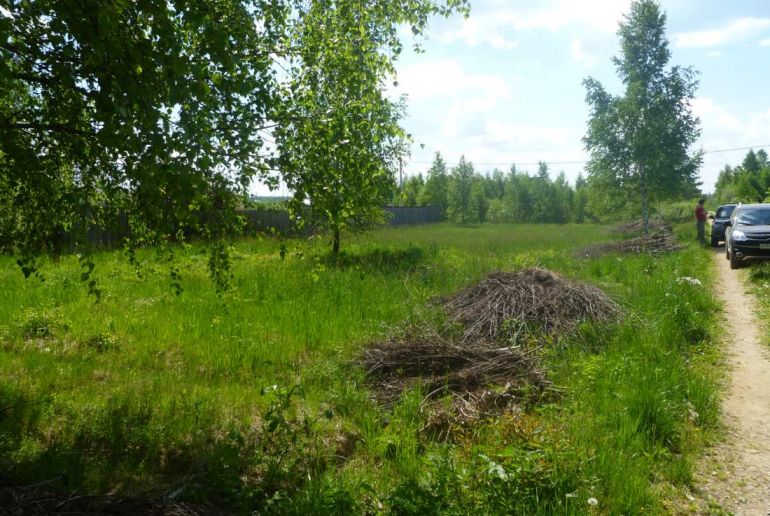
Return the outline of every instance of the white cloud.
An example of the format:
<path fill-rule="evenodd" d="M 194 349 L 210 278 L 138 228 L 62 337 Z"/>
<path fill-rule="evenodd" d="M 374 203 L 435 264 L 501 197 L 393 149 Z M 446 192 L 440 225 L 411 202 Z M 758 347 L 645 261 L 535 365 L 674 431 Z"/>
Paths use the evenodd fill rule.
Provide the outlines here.
<path fill-rule="evenodd" d="M 415 63 L 400 70 L 398 93 L 407 93 L 411 101 L 410 115 L 405 121 L 406 129 L 415 134 L 419 143 L 423 137 L 428 137 L 426 149 L 414 148 L 413 161 L 406 167 L 411 173 L 426 172 L 434 151 L 441 151 L 448 163 L 456 163 L 462 154 L 476 164 L 479 171 L 486 171 L 496 167 L 507 170 L 514 159 L 518 163 L 569 157 L 580 160 L 583 156 L 581 140 L 583 128 L 576 130 L 524 122 L 511 123 L 510 105 L 516 101 L 513 92 L 516 79 L 505 79 L 497 75 L 471 73 L 455 59 L 448 58 L 422 63 Z M 574 178 L 582 167 L 559 167 L 554 168 L 553 173 L 565 168 L 570 179 Z M 524 167 L 534 171 L 536 166 Z"/>
<path fill-rule="evenodd" d="M 572 148 L 578 155 L 582 155 L 580 140 L 582 133 L 569 128 L 521 124 L 491 120 L 486 123 L 485 132 L 476 144 L 489 146 L 507 151 L 507 159 L 512 159 L 511 154 L 523 162 L 535 162 L 541 160 L 553 159 L 554 149 L 558 149 L 561 157 L 566 155 Z"/>
<path fill-rule="evenodd" d="M 723 55 L 723 52 L 719 50 L 711 50 L 706 53 L 706 56 L 711 58 L 715 58 L 720 57 Z"/>
<path fill-rule="evenodd" d="M 740 147 L 755 146 L 760 147 L 764 145 L 770 152 L 770 106 L 763 110 L 738 115 L 719 104 L 711 97 L 698 97 L 693 100 L 692 105 L 693 112 L 701 119 L 702 133 L 700 144 L 707 151 L 719 150 Z M 733 165 L 738 164 L 747 151 L 742 150 L 732 152 L 705 154 L 704 159 L 704 164 L 701 175 L 705 191 L 712 191 L 719 172 L 726 164 Z"/>
<path fill-rule="evenodd" d="M 766 38 L 759 41 L 759 45 L 762 46 L 766 47 L 770 47 L 770 38 Z"/>
<path fill-rule="evenodd" d="M 702 139 L 707 149 L 765 144 L 770 144 L 770 106 L 764 110 L 757 111 L 740 116 L 720 105 L 711 97 L 698 97 L 692 100 L 692 110 L 702 121 Z"/>
<path fill-rule="evenodd" d="M 572 57 L 576 62 L 580 63 L 589 68 L 590 68 L 596 65 L 598 61 L 597 57 L 586 53 L 582 46 L 582 42 L 580 38 L 573 38 L 570 48 L 570 53 Z"/>
<path fill-rule="evenodd" d="M 746 40 L 770 27 L 770 18 L 739 18 L 730 21 L 722 27 L 716 29 L 678 33 L 674 35 L 674 39 L 676 47 L 686 47 L 707 48 L 736 42 Z"/>
<path fill-rule="evenodd" d="M 480 172 L 491 171 L 494 167 L 505 171 L 515 162 L 520 171 L 536 172 L 537 162 L 557 159 L 564 160 L 566 156 L 573 160 L 582 161 L 586 156 L 581 144 L 582 131 L 564 127 L 514 123 L 492 118 L 485 121 L 474 119 L 465 119 L 465 123 L 471 123 L 473 127 L 453 133 L 447 130 L 430 149 L 430 158 L 426 152 L 416 159 L 417 163 L 409 163 L 408 168 L 412 173 L 423 172 L 429 167 L 428 160 L 432 158 L 432 152 L 439 150 L 450 165 L 457 162 L 461 156 L 474 163 L 476 170 Z M 562 170 L 566 172 L 568 180 L 573 181 L 584 167 L 581 163 L 550 166 L 550 172 L 553 178 Z"/>
<path fill-rule="evenodd" d="M 630 0 L 548 0 L 536 2 L 521 0 L 495 0 L 478 5 L 474 4 L 469 19 L 453 18 L 431 33 L 434 38 L 444 43 L 460 41 L 472 46 L 486 44 L 498 49 L 514 48 L 518 43 L 514 36 L 518 31 L 537 30 L 558 31 L 570 26 L 577 26 L 595 33 L 614 34 L 617 30 L 618 24 L 630 4 Z"/>
<path fill-rule="evenodd" d="M 416 134 L 431 134 L 438 140 L 444 142 L 458 142 L 458 148 L 464 148 L 460 142 L 484 133 L 485 120 L 502 110 L 503 104 L 512 100 L 511 85 L 499 76 L 486 74 L 476 74 L 469 72 L 455 59 L 447 58 L 422 63 L 418 62 L 401 69 L 398 74 L 399 86 L 390 93 L 406 94 L 409 100 L 411 115 L 408 124 Z"/>
<path fill-rule="evenodd" d="M 406 93 L 411 101 L 423 100 L 440 97 L 450 97 L 482 99 L 482 105 L 490 107 L 496 102 L 510 98 L 510 87 L 502 78 L 492 75 L 467 73 L 456 59 L 447 58 L 423 63 L 416 63 L 405 67 L 399 70 L 398 75 L 399 86 L 391 93 Z"/>

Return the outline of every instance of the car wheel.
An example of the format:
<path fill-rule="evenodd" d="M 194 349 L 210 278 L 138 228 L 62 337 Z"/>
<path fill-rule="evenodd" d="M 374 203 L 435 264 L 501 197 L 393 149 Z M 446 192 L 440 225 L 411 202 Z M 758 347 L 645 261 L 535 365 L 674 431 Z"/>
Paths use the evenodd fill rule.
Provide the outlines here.
<path fill-rule="evenodd" d="M 729 257 L 730 264 L 730 268 L 733 269 L 738 269 L 741 267 L 742 263 L 735 257 L 733 253 L 731 253 Z"/>
<path fill-rule="evenodd" d="M 730 255 L 729 246 L 727 242 L 725 244 L 725 257 L 728 261 L 730 259 Z"/>

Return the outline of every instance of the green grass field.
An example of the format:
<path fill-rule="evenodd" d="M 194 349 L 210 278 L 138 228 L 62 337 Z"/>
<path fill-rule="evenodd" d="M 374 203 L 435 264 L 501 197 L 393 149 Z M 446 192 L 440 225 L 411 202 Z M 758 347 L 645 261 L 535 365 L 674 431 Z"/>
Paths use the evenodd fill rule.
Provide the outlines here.
<path fill-rule="evenodd" d="M 484 225 L 476 227 L 433 226 L 377 230 L 344 242 L 340 264 L 328 261 L 326 241 L 262 239 L 237 242 L 232 252 L 233 288 L 219 297 L 208 277 L 206 249 L 196 245 L 176 248 L 175 263 L 182 275 L 182 295 L 171 289 L 170 262 L 148 249 L 137 254 L 141 265 L 136 271 L 119 251 L 94 256 L 102 298 L 97 304 L 81 283 L 77 257 L 43 265 L 44 282 L 24 278 L 10 257 L 0 258 L 0 459 L 5 475 L 22 485 L 56 478 L 55 486 L 63 491 L 165 495 L 211 507 L 228 507 L 237 512 L 446 514 L 489 513 L 664 513 L 680 500 L 692 477 L 693 457 L 718 425 L 716 350 L 711 338 L 714 309 L 709 252 L 696 246 L 660 257 L 613 255 L 591 260 L 573 258 L 572 249 L 619 236 L 604 227 L 588 225 Z M 456 291 L 495 270 L 513 270 L 538 265 L 599 285 L 628 312 L 622 323 L 600 328 L 588 325 L 545 348 L 543 360 L 561 395 L 548 402 L 472 425 L 455 425 L 450 442 L 437 441 L 424 431 L 427 417 L 418 392 L 408 392 L 391 408 L 373 403 L 362 371 L 352 363 L 363 347 L 391 333 L 394 327 L 430 316 L 430 299 Z M 698 278 L 700 287 L 682 279 Z"/>

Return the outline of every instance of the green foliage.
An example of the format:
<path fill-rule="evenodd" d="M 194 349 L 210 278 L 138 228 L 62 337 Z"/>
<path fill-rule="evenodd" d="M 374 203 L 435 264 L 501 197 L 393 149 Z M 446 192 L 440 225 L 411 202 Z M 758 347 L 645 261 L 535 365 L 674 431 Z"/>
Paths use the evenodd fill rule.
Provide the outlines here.
<path fill-rule="evenodd" d="M 399 199 L 397 204 L 403 206 L 417 206 L 419 198 L 425 187 L 425 181 L 421 173 L 417 175 L 410 177 L 404 182 L 401 188 Z"/>
<path fill-rule="evenodd" d="M 395 248 L 395 249 L 379 247 L 356 252 L 348 252 L 342 251 L 336 256 L 330 255 L 326 261 L 330 265 L 343 268 L 352 267 L 368 274 L 402 271 L 406 272 L 416 270 L 426 258 L 435 256 L 435 247 L 427 252 L 421 247 L 411 245 L 405 248 Z"/>
<path fill-rule="evenodd" d="M 611 255 L 588 265 L 591 276 L 615 283 L 627 292 L 626 298 L 633 315 L 613 333 L 603 333 L 603 351 L 589 355 L 577 352 L 575 347 L 563 348 L 555 358 L 565 366 L 563 381 L 582 393 L 573 406 L 575 422 L 570 433 L 590 448 L 591 461 L 578 466 L 581 478 L 602 478 L 595 495 L 608 513 L 638 512 L 642 506 L 655 507 L 649 490 L 649 476 L 642 471 L 657 471 L 672 482 L 692 480 L 685 473 L 691 468 L 689 454 L 698 447 L 705 434 L 713 430 L 719 417 L 719 404 L 714 383 L 719 374 L 719 360 L 715 346 L 708 343 L 714 322 L 710 315 L 718 308 L 709 288 L 710 278 L 706 273 L 713 258 L 710 253 L 693 248 L 680 254 L 658 259 L 643 256 L 619 260 Z M 684 276 L 700 278 L 701 286 L 682 279 Z"/>
<path fill-rule="evenodd" d="M 716 307 L 710 293 L 710 253 L 698 246 L 664 256 L 610 256 L 589 260 L 572 258 L 572 249 L 612 237 L 608 228 L 590 225 L 443 225 L 381 230 L 358 237 L 339 257 L 341 265 L 330 267 L 327 244 L 317 239 L 247 240 L 236 242 L 230 253 L 233 289 L 219 296 L 209 287 L 207 248 L 196 245 L 174 247 L 185 296 L 169 292 L 167 256 L 152 249 L 136 249 L 135 260 L 142 265 L 142 278 L 118 251 L 92 255 L 105 285 L 100 304 L 94 306 L 77 281 L 78 261 L 73 255 L 49 264 L 46 283 L 24 281 L 11 258 L 0 257 L 0 458 L 8 477 L 27 485 L 67 473 L 66 493 L 144 495 L 176 492 L 179 500 L 212 504 L 225 510 L 281 514 L 390 513 L 448 513 L 580 514 L 589 511 L 588 498 L 599 499 L 598 510 L 607 513 L 665 512 L 660 497 L 686 485 L 701 442 L 719 423 L 712 327 Z M 449 419 L 441 441 L 428 428 L 435 423 L 420 391 L 408 391 L 392 408 L 373 403 L 364 372 L 350 364 L 366 343 L 384 338 L 397 325 L 435 315 L 430 301 L 455 292 L 494 270 L 512 270 L 537 264 L 599 285 L 624 305 L 627 315 L 621 323 L 598 327 L 586 325 L 543 354 L 543 366 L 559 394 L 548 404 L 468 424 Z M 701 279 L 702 286 L 679 280 L 685 276 Z"/>
<path fill-rule="evenodd" d="M 577 178 L 575 184 L 575 189 L 573 195 L 572 218 L 573 222 L 584 223 L 589 216 L 589 202 L 590 198 L 586 182 L 581 172 Z"/>
<path fill-rule="evenodd" d="M 518 172 L 514 165 L 507 176 L 497 169 L 486 176 L 474 172 L 472 163 L 465 161 L 463 157 L 458 165 L 453 170 L 448 179 L 449 206 L 448 211 L 448 219 L 458 223 L 473 222 L 493 222 L 497 223 L 528 222 L 553 223 L 583 222 L 588 218 L 595 218 L 590 212 L 588 201 L 590 195 L 584 181 L 580 179 L 575 189 L 567 182 L 565 174 L 561 172 L 554 181 L 549 177 L 547 165 L 542 162 L 536 176 Z"/>
<path fill-rule="evenodd" d="M 283 179 L 296 194 L 293 203 L 297 216 L 306 202 L 312 203 L 315 214 L 331 226 L 337 253 L 341 229 L 356 229 L 381 218 L 380 205 L 391 189 L 393 164 L 403 154 L 405 135 L 399 125 L 404 103 L 389 101 L 382 92 L 395 73 L 394 63 L 402 48 L 397 29 L 406 23 L 416 37 L 425 30 L 430 16 L 467 12 L 467 0 L 388 0 L 373 6 L 347 0 L 314 1 L 188 0 L 160 2 L 42 0 L 11 3 L 0 19 L 0 250 L 19 253 L 28 276 L 31 256 L 63 253 L 66 240 L 75 251 L 89 246 L 88 231 L 97 227 L 126 233 L 128 247 L 179 241 L 192 231 L 211 242 L 212 277 L 219 291 L 227 285 L 226 237 L 239 233 L 242 221 L 234 211 L 245 203 L 246 190 L 255 177 L 275 186 Z M 274 142 L 276 154 L 265 155 L 264 140 Z M 90 278 L 86 285 L 96 298 L 100 291 Z"/>
<path fill-rule="evenodd" d="M 295 399 L 305 397 L 302 388 L 299 384 L 288 388 L 275 385 L 262 389 L 261 394 L 273 396 L 263 416 L 262 433 L 259 445 L 255 451 L 255 460 L 261 467 L 262 481 L 259 487 L 260 495 L 268 499 L 268 507 L 277 503 L 304 484 L 306 478 L 318 477 L 327 467 L 320 444 L 319 422 L 332 420 L 334 413 L 328 408 L 316 416 L 297 416 L 295 412 Z M 252 499 L 257 498 L 257 493 L 251 493 Z"/>
<path fill-rule="evenodd" d="M 332 233 L 332 254 L 339 254 L 341 230 L 359 228 L 383 219 L 381 209 L 393 188 L 394 171 L 405 153 L 404 141 L 407 136 L 398 124 L 405 109 L 404 100 L 390 101 L 384 93 L 384 85 L 394 75 L 394 62 L 402 48 L 397 32 L 399 24 L 410 24 L 416 35 L 424 29 L 430 14 L 445 14 L 465 8 L 465 3 L 451 1 L 443 5 L 426 0 L 416 2 L 392 1 L 374 7 L 350 0 L 326 0 L 297 4 L 292 39 L 299 52 L 287 59 L 289 79 L 282 92 L 286 101 L 276 107 L 275 118 L 280 121 L 274 132 L 282 178 L 294 193 L 291 207 L 298 213 L 306 202 L 311 204 L 314 214 L 326 223 Z"/>
<path fill-rule="evenodd" d="M 660 202 L 655 207 L 654 214 L 657 218 L 672 222 L 680 223 L 684 222 L 692 224 L 694 220 L 694 210 L 700 197 L 687 200 Z M 713 204 L 708 197 L 706 206 Z M 715 204 L 712 208 L 716 208 Z"/>
<path fill-rule="evenodd" d="M 419 205 L 437 206 L 441 207 L 445 214 L 448 204 L 448 175 L 446 165 L 440 153 L 436 152 L 433 163 L 428 171 L 426 180 L 422 190 L 419 196 Z"/>
<path fill-rule="evenodd" d="M 720 173 L 715 186 L 714 199 L 718 204 L 742 202 L 752 203 L 757 202 L 766 202 L 770 196 L 770 163 L 764 148 L 755 153 L 752 149 L 747 153 L 741 165 L 734 167 L 726 165 Z"/>
<path fill-rule="evenodd" d="M 41 311 L 30 309 L 22 314 L 18 322 L 18 331 L 22 337 L 26 339 L 37 338 L 48 338 L 56 336 L 68 329 L 68 325 L 64 321 L 61 311 L 55 310 L 47 310 Z"/>
<path fill-rule="evenodd" d="M 0 197 L 11 216 L 0 216 L 1 246 L 24 253 L 58 252 L 64 231 L 80 246 L 87 246 L 87 231 L 94 226 L 117 228 L 120 213 L 131 213 L 131 240 L 154 241 L 176 238 L 180 226 L 201 227 L 201 214 L 217 211 L 221 216 L 206 221 L 205 236 L 217 238 L 237 224 L 233 214 L 237 193 L 244 191 L 262 162 L 258 155 L 263 140 L 254 136 L 268 122 L 265 107 L 274 102 L 275 81 L 271 57 L 289 14 L 286 2 L 257 3 L 245 1 L 151 3 L 43 1 L 10 3 L 9 16 L 0 15 L 0 97 Z M 255 32 L 254 19 L 260 19 L 263 29 Z"/>
<path fill-rule="evenodd" d="M 475 173 L 472 163 L 466 161 L 464 156 L 462 156 L 457 166 L 452 169 L 449 180 L 448 193 L 448 205 L 447 214 L 450 221 L 461 223 L 474 222 L 478 222 L 478 210 L 474 210 L 471 197 Z"/>
<path fill-rule="evenodd" d="M 621 56 L 612 58 L 625 91 L 621 97 L 612 95 L 595 79 L 587 78 L 584 82 L 587 92 L 586 99 L 591 111 L 587 134 L 583 139 L 591 156 L 587 166 L 590 183 L 614 196 L 621 192 L 627 197 L 637 193 L 646 226 L 648 220 L 650 201 L 690 195 L 696 190 L 696 175 L 702 161 L 702 152 L 690 154 L 689 149 L 700 135 L 699 120 L 692 113 L 691 104 L 697 85 L 693 69 L 675 66 L 667 70 L 670 54 L 665 33 L 665 15 L 654 0 L 634 0 L 630 13 L 620 27 Z"/>
<path fill-rule="evenodd" d="M 488 200 L 486 196 L 485 183 L 483 177 L 475 176 L 472 182 L 471 187 L 469 203 L 469 207 L 471 211 L 471 215 L 470 219 L 476 222 L 485 222 L 488 209 Z"/>

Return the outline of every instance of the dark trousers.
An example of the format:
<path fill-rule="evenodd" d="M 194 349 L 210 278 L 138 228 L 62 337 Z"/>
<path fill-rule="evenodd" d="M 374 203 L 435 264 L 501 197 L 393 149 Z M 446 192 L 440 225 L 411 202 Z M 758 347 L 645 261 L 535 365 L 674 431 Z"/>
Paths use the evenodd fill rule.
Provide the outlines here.
<path fill-rule="evenodd" d="M 697 235 L 697 239 L 702 242 L 705 241 L 705 221 L 696 221 Z"/>

